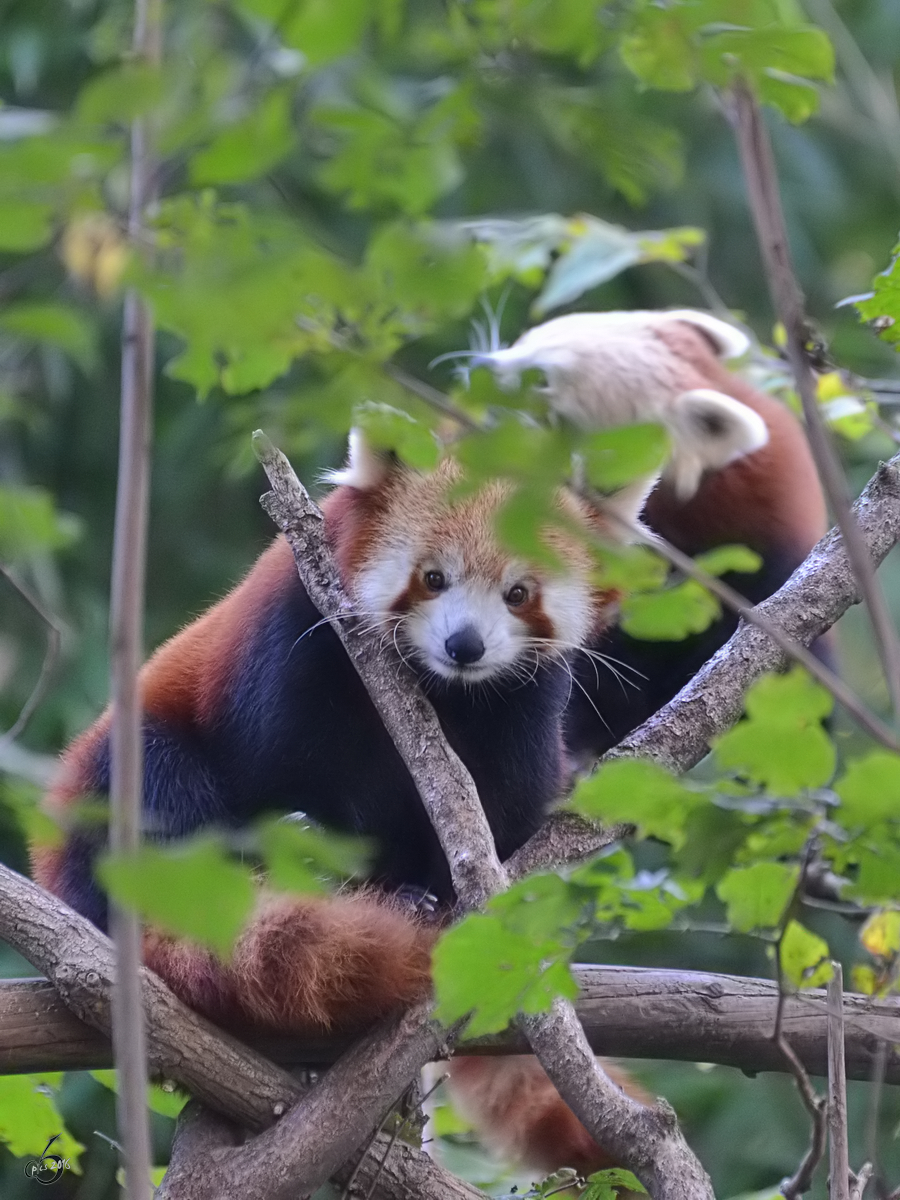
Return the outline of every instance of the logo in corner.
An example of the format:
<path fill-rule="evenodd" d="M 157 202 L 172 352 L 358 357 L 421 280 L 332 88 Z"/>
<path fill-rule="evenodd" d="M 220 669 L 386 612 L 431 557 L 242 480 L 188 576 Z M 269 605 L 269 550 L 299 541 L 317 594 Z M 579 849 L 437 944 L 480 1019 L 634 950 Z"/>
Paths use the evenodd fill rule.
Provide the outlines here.
<path fill-rule="evenodd" d="M 61 1135 L 56 1133 L 48 1143 L 39 1159 L 29 1159 L 25 1165 L 25 1176 L 45 1186 L 56 1182 L 61 1178 L 65 1170 L 70 1168 L 70 1161 L 57 1154 L 48 1153 L 52 1145 Z"/>

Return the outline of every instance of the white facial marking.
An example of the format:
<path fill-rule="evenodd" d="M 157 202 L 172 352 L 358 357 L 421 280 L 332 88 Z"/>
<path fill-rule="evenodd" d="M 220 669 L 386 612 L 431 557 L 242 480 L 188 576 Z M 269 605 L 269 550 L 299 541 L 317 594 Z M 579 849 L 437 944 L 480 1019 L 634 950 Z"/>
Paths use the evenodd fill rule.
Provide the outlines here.
<path fill-rule="evenodd" d="M 449 681 L 476 684 L 521 668 L 523 678 L 534 668 L 538 657 L 551 656 L 557 649 L 574 649 L 589 635 L 592 616 L 592 596 L 587 582 L 568 575 L 551 575 L 539 582 L 524 565 L 510 562 L 500 580 L 480 578 L 466 568 L 464 555 L 449 548 L 441 554 L 418 560 L 410 543 L 396 542 L 380 546 L 373 561 L 362 569 L 355 588 L 360 607 L 370 618 L 397 619 L 396 640 L 403 653 L 411 652 L 420 666 Z M 542 609 L 552 625 L 554 644 L 535 644 L 524 611 L 537 588 L 540 592 Z M 474 662 L 460 662 L 448 651 L 447 640 L 465 631 L 472 631 L 483 644 L 483 652 Z M 394 609 L 417 575 L 423 586 L 415 590 L 417 597 L 405 613 Z M 445 581 L 442 589 L 418 596 L 431 572 L 439 572 Z M 515 586 L 522 586 L 528 595 L 520 605 L 510 605 L 506 598 Z"/>

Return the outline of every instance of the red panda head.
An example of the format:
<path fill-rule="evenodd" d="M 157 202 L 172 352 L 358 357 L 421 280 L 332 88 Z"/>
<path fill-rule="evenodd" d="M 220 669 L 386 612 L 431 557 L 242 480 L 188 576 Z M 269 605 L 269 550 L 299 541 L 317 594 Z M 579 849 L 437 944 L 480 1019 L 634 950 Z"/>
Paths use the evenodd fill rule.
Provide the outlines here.
<path fill-rule="evenodd" d="M 671 456 L 665 472 L 680 499 L 687 499 L 697 490 L 704 472 L 717 469 L 764 446 L 769 436 L 763 418 L 714 385 L 721 360 L 743 355 L 750 343 L 740 330 L 708 314 L 688 309 L 656 312 L 640 311 L 573 313 L 556 318 L 527 331 L 511 347 L 479 354 L 475 360 L 491 366 L 502 382 L 515 380 L 524 369 L 537 368 L 545 372 L 547 401 L 559 413 L 585 429 L 656 420 L 668 429 L 671 439 Z M 704 357 L 711 369 L 703 371 Z"/>
<path fill-rule="evenodd" d="M 457 463 L 446 457 L 430 475 L 402 466 L 394 456 L 375 452 L 357 431 L 352 432 L 347 467 L 329 474 L 329 480 L 339 485 L 324 503 L 330 538 L 345 582 L 360 612 L 382 626 L 404 656 L 410 657 L 424 674 L 459 683 L 479 683 L 509 673 L 529 676 L 541 659 L 579 648 L 611 616 L 615 597 L 591 588 L 591 556 L 577 538 L 556 528 L 545 535 L 564 566 L 556 570 L 524 561 L 503 549 L 494 532 L 494 517 L 513 489 L 504 482 L 491 482 L 467 498 L 454 500 L 450 493 L 462 474 Z"/>

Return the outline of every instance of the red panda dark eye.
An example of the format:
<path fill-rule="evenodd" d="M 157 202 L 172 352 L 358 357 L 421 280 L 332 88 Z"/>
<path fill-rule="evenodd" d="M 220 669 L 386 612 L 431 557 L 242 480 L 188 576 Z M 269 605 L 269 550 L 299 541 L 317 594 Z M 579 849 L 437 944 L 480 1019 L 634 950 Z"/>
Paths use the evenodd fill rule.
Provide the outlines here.
<path fill-rule="evenodd" d="M 426 585 L 431 591 L 438 592 L 446 589 L 446 578 L 442 572 L 433 570 L 425 573 L 424 577 Z"/>
<path fill-rule="evenodd" d="M 517 607 L 524 603 L 528 598 L 528 590 L 522 585 L 514 585 L 507 593 L 505 597 L 506 603 L 512 607 Z"/>

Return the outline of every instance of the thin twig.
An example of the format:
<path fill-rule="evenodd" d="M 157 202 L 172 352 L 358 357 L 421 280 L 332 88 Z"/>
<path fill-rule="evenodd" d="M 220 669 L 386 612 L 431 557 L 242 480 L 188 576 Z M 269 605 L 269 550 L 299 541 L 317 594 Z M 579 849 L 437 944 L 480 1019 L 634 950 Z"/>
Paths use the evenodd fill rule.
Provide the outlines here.
<path fill-rule="evenodd" d="M 880 1177 L 879 1162 L 879 1127 L 888 1057 L 888 1043 L 883 1039 L 879 1039 L 877 1043 L 871 1076 L 868 1098 L 865 1141 L 867 1158 L 872 1167 L 876 1182 L 876 1189 L 884 1192 L 883 1181 Z"/>
<path fill-rule="evenodd" d="M 0 563 L 0 572 L 46 625 L 47 635 L 45 652 L 38 679 L 13 724 L 0 737 L 0 747 L 10 744 L 22 733 L 42 701 L 58 664 L 62 639 L 62 627 L 31 590 L 21 583 L 7 567 Z"/>
<path fill-rule="evenodd" d="M 849 1200 L 861 1200 L 869 1181 L 874 1173 L 874 1168 L 871 1162 L 866 1162 L 855 1175 L 851 1171 L 850 1181 Z"/>
<path fill-rule="evenodd" d="M 403 1122 L 399 1115 L 395 1113 L 395 1124 L 387 1146 L 385 1149 L 384 1154 L 373 1177 L 369 1188 L 366 1194 L 365 1200 L 371 1200 L 378 1182 L 383 1172 L 392 1151 L 398 1139 Z"/>
<path fill-rule="evenodd" d="M 842 964 L 833 960 L 831 977 L 827 986 L 828 1038 L 828 1100 L 830 1200 L 850 1200 L 850 1175 L 847 1118 L 846 1071 L 845 1067 Z"/>
<path fill-rule="evenodd" d="M 653 549 L 687 576 L 700 584 L 738 615 L 767 634 L 788 656 L 806 668 L 857 721 L 863 729 L 889 749 L 900 753 L 900 738 L 872 712 L 843 680 L 808 649 L 790 637 L 775 624 L 767 620 L 745 597 L 720 579 L 708 573 L 691 558 L 659 535 L 652 534 L 619 516 L 598 494 L 583 489 L 581 493 L 588 502 L 603 512 L 605 516 L 628 531 L 632 538 Z"/>
<path fill-rule="evenodd" d="M 785 1200 L 793 1200 L 810 1189 L 813 1176 L 825 1152 L 827 1124 L 827 1100 L 816 1092 L 805 1068 L 784 1035 L 783 1028 L 784 1011 L 788 994 L 783 975 L 781 954 L 785 934 L 804 890 L 807 872 L 815 843 L 815 835 L 810 835 L 803 849 L 797 882 L 781 916 L 774 953 L 778 998 L 773 1036 L 773 1040 L 787 1063 L 803 1103 L 811 1120 L 810 1144 L 795 1173 L 780 1184 L 779 1191 Z"/>
<path fill-rule="evenodd" d="M 481 429 L 480 424 L 456 404 L 444 393 L 392 363 L 387 363 L 384 367 L 385 372 L 404 388 L 416 395 L 431 407 L 469 431 L 474 432 Z"/>
<path fill-rule="evenodd" d="M 112 573 L 110 650 L 112 707 L 109 841 L 113 853 L 135 852 L 140 844 L 143 783 L 142 713 L 138 674 L 143 656 L 143 620 L 148 520 L 154 336 L 151 313 L 142 298 L 132 289 L 125 296 L 122 339 L 121 419 Z M 146 1033 L 141 989 L 142 935 L 140 914 L 111 905 L 110 925 L 116 952 L 116 979 L 112 1000 L 114 1054 L 118 1073 L 117 1110 L 119 1137 L 124 1147 L 125 1194 L 128 1200 L 147 1200 L 150 1195 L 150 1152 L 149 1119 L 146 1101 L 148 1079 Z M 133 245 L 141 242 L 154 168 L 147 117 L 137 117 L 131 128 L 131 167 L 128 233 Z M 156 66 L 161 60 L 162 0 L 135 0 L 134 55 L 137 60 Z"/>
<path fill-rule="evenodd" d="M 740 81 L 734 88 L 733 120 L 753 221 L 775 310 L 786 332 L 788 356 L 805 417 L 810 446 L 825 490 L 843 537 L 848 557 L 868 608 L 895 719 L 900 719 L 900 646 L 872 560 L 852 514 L 845 479 L 816 400 L 815 384 L 805 348 L 809 338 L 809 324 L 805 315 L 803 296 L 792 267 L 772 148 L 759 105 L 749 86 Z"/>

